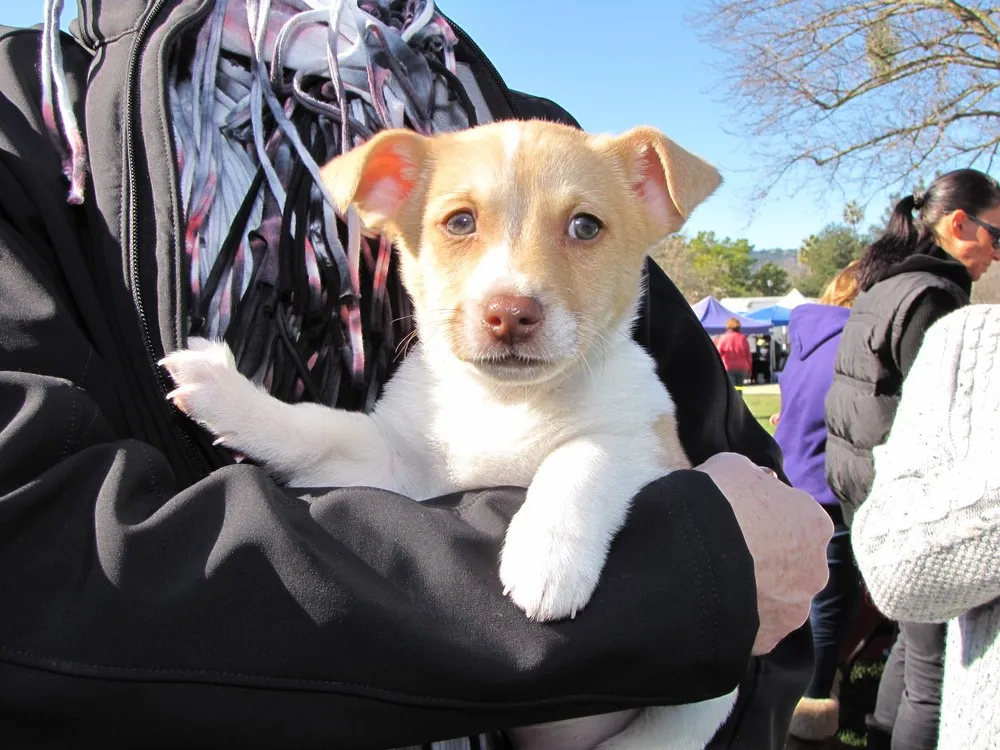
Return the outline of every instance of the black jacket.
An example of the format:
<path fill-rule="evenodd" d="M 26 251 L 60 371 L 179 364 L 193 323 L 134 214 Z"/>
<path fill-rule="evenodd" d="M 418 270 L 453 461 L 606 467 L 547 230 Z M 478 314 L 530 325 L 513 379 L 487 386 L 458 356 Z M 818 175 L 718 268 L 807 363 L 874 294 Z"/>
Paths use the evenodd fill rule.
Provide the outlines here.
<path fill-rule="evenodd" d="M 809 678 L 811 645 L 807 631 L 796 632 L 768 659 L 748 658 L 757 625 L 752 565 L 729 505 L 704 474 L 677 472 L 642 491 L 590 605 L 573 623 L 533 625 L 501 593 L 496 564 L 506 524 L 524 497 L 520 489 L 485 490 L 419 504 L 382 491 L 356 488 L 290 493 L 252 466 L 230 465 L 164 401 L 165 384 L 153 361 L 179 343 L 179 213 L 174 156 L 163 104 L 163 64 L 169 44 L 185 21 L 208 7 L 206 0 L 120 0 L 80 5 L 79 42 L 63 38 L 65 62 L 91 157 L 85 206 L 68 206 L 59 160 L 42 126 L 37 75 L 39 36 L 35 30 L 0 30 L 0 613 L 0 734 L 6 747 L 126 747 L 384 748 L 637 705 L 693 701 L 725 693 L 742 680 L 740 704 L 715 747 L 781 748 L 791 709 Z M 678 405 L 681 439 L 694 462 L 725 449 L 780 470 L 780 454 L 731 389 L 711 342 L 674 286 L 653 266 L 637 338 L 654 353 Z M 551 103 L 509 92 L 482 56 L 463 36 L 462 48 L 497 116 L 564 115 Z"/>
<path fill-rule="evenodd" d="M 835 361 L 833 385 L 827 395 L 825 409 L 827 430 L 826 473 L 828 483 L 841 505 L 846 523 L 850 526 L 854 514 L 867 497 L 874 479 L 873 449 L 887 439 L 899 403 L 903 382 L 916 356 L 926 332 L 936 320 L 968 303 L 972 280 L 965 267 L 929 242 L 913 255 L 890 267 L 870 289 L 858 297 L 843 332 Z"/>

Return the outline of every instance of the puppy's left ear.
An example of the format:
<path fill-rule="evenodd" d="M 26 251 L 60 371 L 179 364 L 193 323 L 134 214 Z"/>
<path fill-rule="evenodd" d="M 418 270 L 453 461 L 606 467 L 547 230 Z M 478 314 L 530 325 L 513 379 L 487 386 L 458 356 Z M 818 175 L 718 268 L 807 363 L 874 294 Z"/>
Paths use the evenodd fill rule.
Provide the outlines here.
<path fill-rule="evenodd" d="M 661 238 L 680 229 L 695 207 L 711 195 L 722 182 L 720 173 L 707 162 L 685 150 L 654 128 L 645 126 L 632 129 L 615 140 L 626 162 L 633 188 L 643 201 L 653 228 Z"/>

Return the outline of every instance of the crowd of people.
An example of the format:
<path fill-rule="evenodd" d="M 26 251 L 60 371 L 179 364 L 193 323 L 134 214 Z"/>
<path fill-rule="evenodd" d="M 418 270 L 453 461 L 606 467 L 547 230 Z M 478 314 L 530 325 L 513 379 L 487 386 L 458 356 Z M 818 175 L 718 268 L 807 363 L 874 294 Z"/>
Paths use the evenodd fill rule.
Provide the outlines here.
<path fill-rule="evenodd" d="M 812 679 L 792 718 L 791 734 L 809 740 L 831 739 L 838 731 L 837 667 L 864 585 L 881 611 L 898 622 L 897 634 L 880 681 L 876 705 L 868 718 L 867 747 L 911 750 L 993 747 L 1000 736 L 1000 703 L 994 686 L 1000 673 L 1000 653 L 994 647 L 1000 634 L 1000 619 L 992 602 L 1000 596 L 997 544 L 1000 539 L 1000 479 L 982 450 L 996 430 L 1000 392 L 992 375 L 1000 305 L 969 306 L 971 287 L 1000 256 L 1000 185 L 979 170 L 963 169 L 940 176 L 923 194 L 906 197 L 896 205 L 886 231 L 830 283 L 819 302 L 795 308 L 788 323 L 792 354 L 783 375 L 776 435 L 790 482 L 808 491 L 830 515 L 836 529 L 828 547 L 829 581 L 813 602 L 811 617 L 816 662 Z"/>
<path fill-rule="evenodd" d="M 794 310 L 777 433 L 772 441 L 736 395 L 755 365 L 737 322 L 715 348 L 670 280 L 649 261 L 635 331 L 677 404 L 678 437 L 695 468 L 672 473 L 641 492 L 603 573 L 610 581 L 574 622 L 541 625 L 520 615 L 498 586 L 496 564 L 506 525 L 524 499 L 524 490 L 489 488 L 419 503 L 367 487 L 290 489 L 217 445 L 170 406 L 158 359 L 194 332 L 226 338 L 245 372 L 281 398 L 365 410 L 393 374 L 394 352 L 413 331 L 406 296 L 390 251 L 326 210 L 315 173 L 317 164 L 384 127 L 413 127 L 429 133 L 508 118 L 545 118 L 579 126 L 556 102 L 509 89 L 477 45 L 430 2 L 348 2 L 335 23 L 354 24 L 351 49 L 337 52 L 337 34 L 308 34 L 318 12 L 294 1 L 83 0 L 72 37 L 58 32 L 60 1 L 47 0 L 44 29 L 0 30 L 0 578 L 0 732 L 8 747 L 507 748 L 511 729 L 642 706 L 700 701 L 739 689 L 737 705 L 708 748 L 783 750 L 789 734 L 820 740 L 836 731 L 838 654 L 864 587 L 900 628 L 870 722 L 869 748 L 989 748 L 998 736 L 998 478 L 991 468 L 1000 382 L 989 373 L 1000 339 L 1000 310 L 968 306 L 970 286 L 999 255 L 1000 187 L 972 169 L 949 173 L 897 205 L 887 232 L 832 282 L 819 303 Z"/>

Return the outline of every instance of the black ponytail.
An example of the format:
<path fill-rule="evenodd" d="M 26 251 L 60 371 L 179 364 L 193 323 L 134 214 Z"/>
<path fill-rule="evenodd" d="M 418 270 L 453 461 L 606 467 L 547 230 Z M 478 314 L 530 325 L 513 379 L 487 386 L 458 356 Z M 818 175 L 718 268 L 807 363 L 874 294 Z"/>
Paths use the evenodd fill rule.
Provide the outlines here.
<path fill-rule="evenodd" d="M 899 201 L 894 208 L 889 223 L 881 236 L 865 249 L 858 266 L 859 289 L 865 292 L 883 278 L 888 268 L 921 250 L 933 248 L 933 229 L 942 217 L 958 209 L 975 216 L 1000 204 L 1000 187 L 996 180 L 977 170 L 959 169 L 938 177 L 921 197 L 908 196 Z M 914 218 L 915 209 L 919 215 Z"/>
<path fill-rule="evenodd" d="M 857 272 L 860 291 L 866 291 L 883 277 L 888 268 L 913 254 L 921 240 L 926 237 L 927 230 L 922 223 L 918 226 L 913 217 L 916 199 L 913 195 L 904 198 L 897 203 L 892 213 L 888 224 L 882 235 L 865 249 L 859 263 Z"/>

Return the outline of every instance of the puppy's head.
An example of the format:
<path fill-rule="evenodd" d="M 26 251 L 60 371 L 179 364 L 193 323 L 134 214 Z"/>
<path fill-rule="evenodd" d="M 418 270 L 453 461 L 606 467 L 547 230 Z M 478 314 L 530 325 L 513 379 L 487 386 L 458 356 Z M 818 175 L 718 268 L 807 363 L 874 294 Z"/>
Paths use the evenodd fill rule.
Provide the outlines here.
<path fill-rule="evenodd" d="M 624 331 L 635 307 L 645 252 L 656 242 L 679 229 L 694 208 L 721 183 L 716 170 L 649 127 L 636 128 L 620 136 L 592 136 L 560 124 L 532 121 L 498 123 L 429 138 L 407 130 L 387 130 L 324 167 L 324 181 L 342 211 L 352 203 L 366 227 L 393 240 L 401 254 L 403 280 L 414 301 L 421 340 L 434 358 L 455 358 L 487 378 L 510 383 L 527 383 L 547 380 Z"/>

